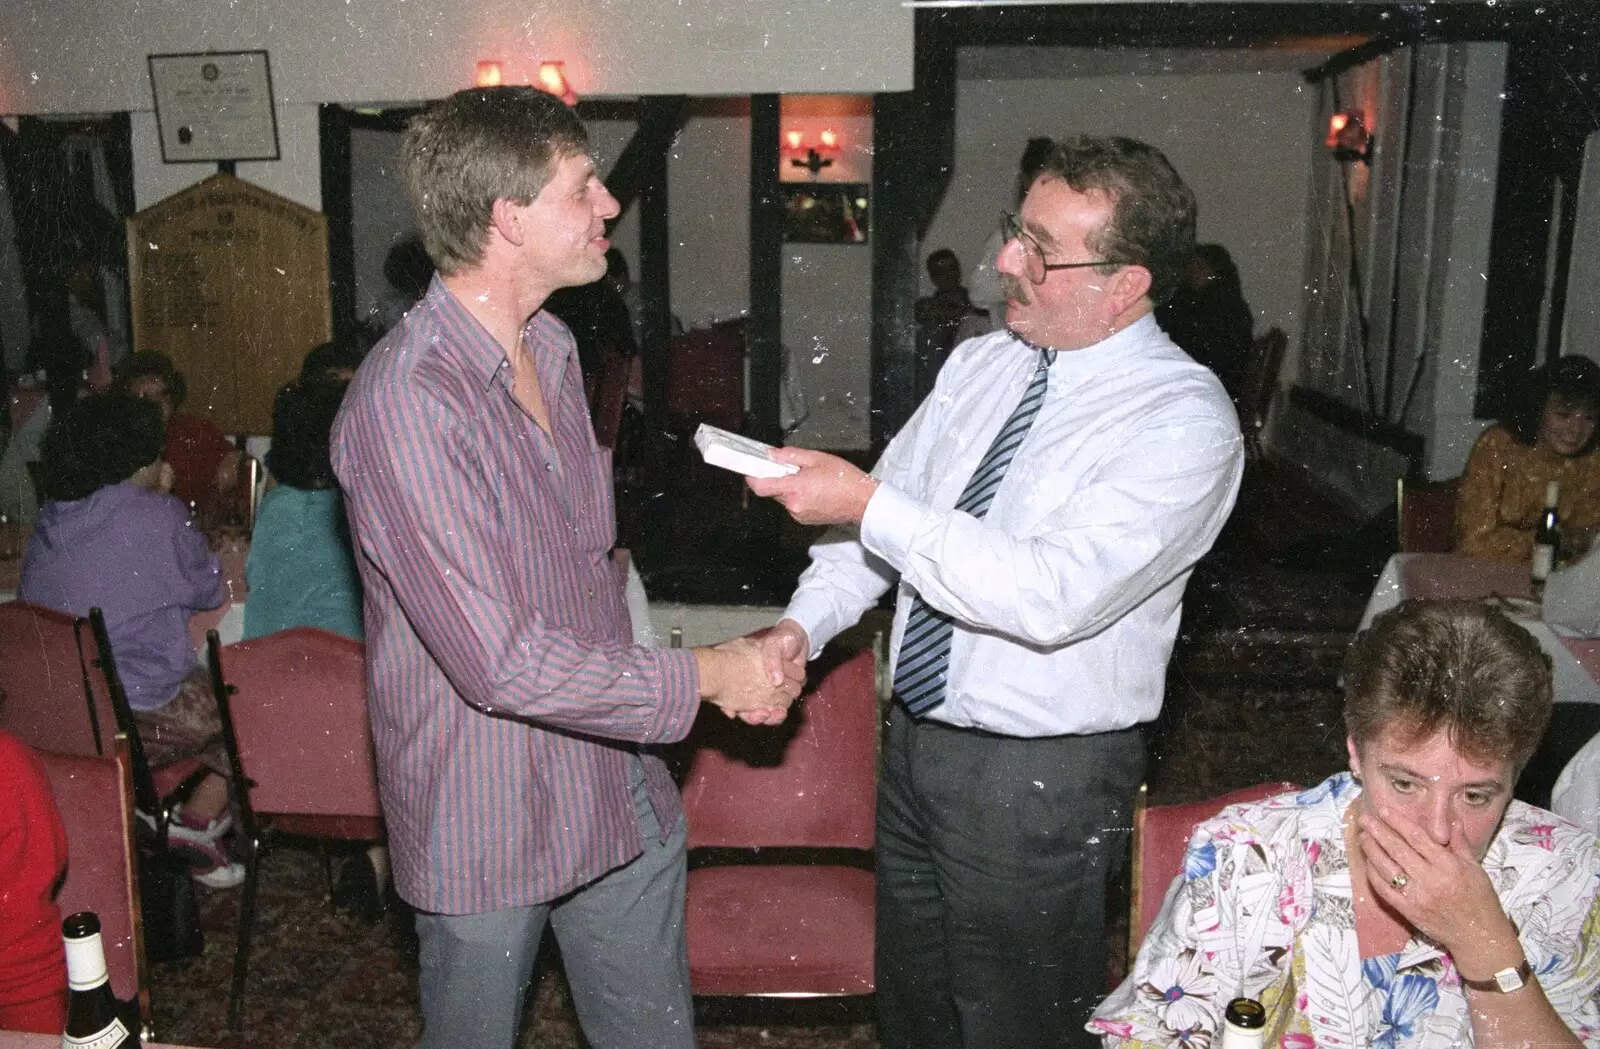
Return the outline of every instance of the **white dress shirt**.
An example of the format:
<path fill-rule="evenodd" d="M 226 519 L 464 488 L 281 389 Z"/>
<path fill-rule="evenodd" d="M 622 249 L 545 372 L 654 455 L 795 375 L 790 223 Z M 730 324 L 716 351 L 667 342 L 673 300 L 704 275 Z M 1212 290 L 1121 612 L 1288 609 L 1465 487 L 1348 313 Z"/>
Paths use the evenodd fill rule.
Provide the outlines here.
<path fill-rule="evenodd" d="M 1219 381 L 1170 342 L 1150 315 L 1092 347 L 1056 354 L 1045 402 L 983 520 L 952 508 L 989 445 L 1020 399 L 1037 363 L 1037 352 L 1004 330 L 960 345 L 939 374 L 935 389 L 889 446 L 873 473 L 881 482 L 858 528 L 835 529 L 819 540 L 786 614 L 807 630 L 814 654 L 867 610 L 898 577 L 900 585 L 891 652 L 897 657 L 913 593 L 955 618 L 947 699 L 927 715 L 940 721 L 1020 737 L 1104 732 L 1155 719 L 1161 705 L 1166 665 L 1178 627 L 1183 589 L 1195 562 L 1212 545 L 1233 504 L 1242 472 L 1242 443 L 1235 413 Z"/>

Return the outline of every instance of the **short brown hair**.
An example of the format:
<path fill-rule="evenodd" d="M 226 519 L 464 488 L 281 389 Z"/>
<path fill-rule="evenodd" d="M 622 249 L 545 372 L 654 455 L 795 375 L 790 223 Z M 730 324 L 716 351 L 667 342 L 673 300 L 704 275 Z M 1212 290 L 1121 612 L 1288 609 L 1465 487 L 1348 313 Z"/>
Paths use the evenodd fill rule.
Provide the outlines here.
<path fill-rule="evenodd" d="M 1507 760 L 1518 772 L 1526 764 L 1542 736 L 1552 709 L 1552 662 L 1528 632 L 1499 611 L 1476 601 L 1434 601 L 1413 599 L 1378 617 L 1354 642 L 1344 662 L 1345 718 L 1349 734 L 1359 748 L 1397 727 L 1407 742 L 1422 742 L 1443 729 L 1456 749 L 1477 761 Z"/>
<path fill-rule="evenodd" d="M 424 247 L 440 272 L 447 275 L 480 262 L 494 201 L 504 198 L 524 205 L 532 201 L 549 181 L 559 160 L 588 150 L 587 132 L 576 114 L 556 97 L 532 87 L 504 87 L 462 90 L 430 106 L 411 121 L 403 139 L 400 158 Z"/>
<path fill-rule="evenodd" d="M 1114 265 L 1141 265 L 1151 273 L 1150 300 L 1158 305 L 1169 299 L 1182 282 L 1184 270 L 1195 246 L 1197 206 L 1194 194 L 1160 151 L 1141 141 L 1123 137 L 1073 136 L 1057 140 L 1033 179 L 1057 177 L 1078 193 L 1101 192 L 1111 199 L 1114 211 L 1106 227 L 1088 239 L 1086 247 Z"/>

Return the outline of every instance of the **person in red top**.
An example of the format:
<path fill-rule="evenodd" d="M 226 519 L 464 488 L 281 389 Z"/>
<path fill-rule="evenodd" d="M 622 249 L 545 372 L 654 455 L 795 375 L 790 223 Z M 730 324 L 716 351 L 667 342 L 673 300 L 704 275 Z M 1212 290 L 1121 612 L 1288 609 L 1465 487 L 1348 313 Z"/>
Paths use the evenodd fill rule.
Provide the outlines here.
<path fill-rule="evenodd" d="M 190 507 L 200 522 L 218 521 L 241 497 L 240 452 L 213 421 L 203 416 L 179 411 L 187 394 L 186 380 L 164 353 L 146 351 L 131 355 L 118 371 L 117 389 L 130 395 L 155 402 L 161 408 L 167 436 L 162 458 L 174 468 L 172 494 Z"/>
<path fill-rule="evenodd" d="M 0 730 L 0 1030 L 60 1034 L 66 1021 L 67 979 L 61 929 L 62 916 L 53 896 L 64 875 L 68 857 L 66 833 L 39 757 L 13 736 Z"/>

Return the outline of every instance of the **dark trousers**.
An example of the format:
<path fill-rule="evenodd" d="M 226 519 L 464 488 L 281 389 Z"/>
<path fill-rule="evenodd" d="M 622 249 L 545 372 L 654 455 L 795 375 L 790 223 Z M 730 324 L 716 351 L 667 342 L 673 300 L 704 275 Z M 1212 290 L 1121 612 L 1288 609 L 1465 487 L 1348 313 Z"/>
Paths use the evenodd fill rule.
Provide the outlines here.
<path fill-rule="evenodd" d="M 1144 746 L 1138 730 L 1033 739 L 1004 737 L 913 719 L 897 706 L 892 712 L 879 791 L 876 846 L 877 916 L 876 980 L 880 1043 L 886 1049 L 1050 1049 L 1100 1044 L 1081 1027 L 1108 990 L 1104 904 L 1107 876 L 1126 853 L 1134 799 L 1144 771 Z"/>

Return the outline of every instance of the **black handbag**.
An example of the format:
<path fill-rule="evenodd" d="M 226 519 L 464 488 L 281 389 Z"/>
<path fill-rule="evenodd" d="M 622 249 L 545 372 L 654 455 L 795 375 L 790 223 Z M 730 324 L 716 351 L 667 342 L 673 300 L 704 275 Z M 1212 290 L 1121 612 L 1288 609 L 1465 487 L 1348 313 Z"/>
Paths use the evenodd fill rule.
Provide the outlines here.
<path fill-rule="evenodd" d="M 196 891 L 182 845 L 172 846 L 156 841 L 153 835 L 139 835 L 139 884 L 146 955 L 151 963 L 176 961 L 200 956 L 205 948 Z"/>

